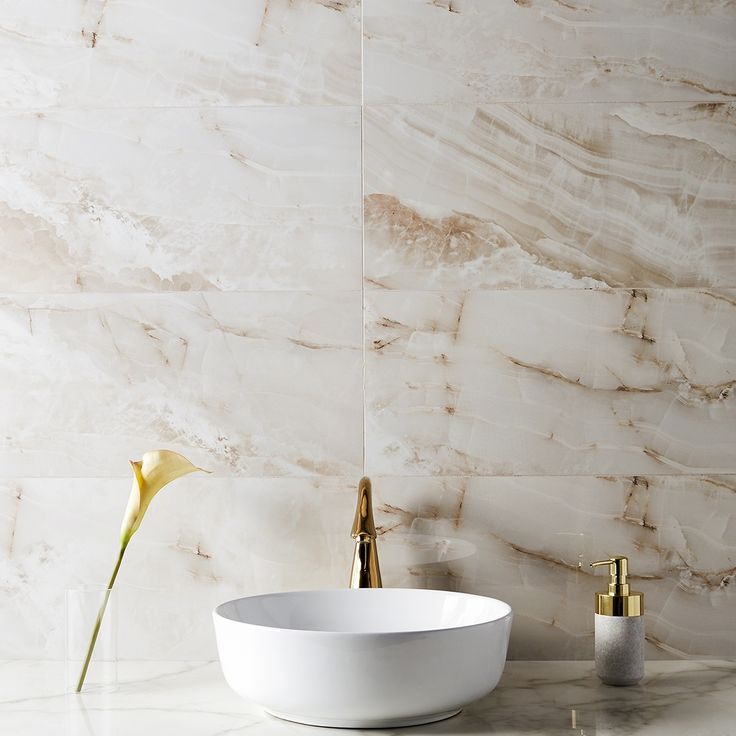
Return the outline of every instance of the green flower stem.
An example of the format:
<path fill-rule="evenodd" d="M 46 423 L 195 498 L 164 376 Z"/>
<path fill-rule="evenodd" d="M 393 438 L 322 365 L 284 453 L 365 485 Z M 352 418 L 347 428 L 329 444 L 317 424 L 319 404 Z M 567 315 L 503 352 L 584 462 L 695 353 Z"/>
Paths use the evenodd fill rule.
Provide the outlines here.
<path fill-rule="evenodd" d="M 76 693 L 80 693 L 82 689 L 101 626 L 111 592 L 117 576 L 127 545 L 127 543 L 121 547 L 118 558 L 107 586 L 104 598 L 100 607 L 92 633 L 85 660 L 76 687 Z"/>

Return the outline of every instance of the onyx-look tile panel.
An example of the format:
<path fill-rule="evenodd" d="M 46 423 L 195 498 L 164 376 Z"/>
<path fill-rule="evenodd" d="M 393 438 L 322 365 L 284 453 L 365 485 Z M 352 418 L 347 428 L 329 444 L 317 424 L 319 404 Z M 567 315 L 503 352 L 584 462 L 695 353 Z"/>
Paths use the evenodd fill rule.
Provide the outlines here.
<path fill-rule="evenodd" d="M 512 475 L 729 473 L 736 469 L 736 292 L 720 294 L 691 290 L 521 290 L 439 293 L 374 290 L 367 292 L 366 337 L 366 471 L 391 475 Z"/>
<path fill-rule="evenodd" d="M 616 550 L 631 557 L 635 588 L 645 590 L 649 657 L 696 655 L 736 656 L 732 618 L 736 540 L 733 520 L 736 495 L 733 477 L 642 476 L 623 478 L 431 478 L 373 477 L 381 563 L 386 585 L 458 590 L 500 597 L 514 606 L 515 618 L 510 653 L 513 658 L 583 658 L 590 657 L 593 591 L 601 588 L 606 578 L 587 574 L 587 562 Z M 128 551 L 119 582 L 121 613 L 120 658 L 208 659 L 216 656 L 208 611 L 219 602 L 242 595 L 290 589 L 345 587 L 354 543 L 349 535 L 355 503 L 354 478 L 217 478 L 193 474 L 158 496 Z M 5 657 L 63 657 L 63 617 L 59 618 L 65 588 L 104 580 L 115 557 L 118 527 L 131 485 L 129 477 L 114 478 L 7 478 L 0 482 L 0 544 L 6 552 L 0 570 L 0 603 L 14 624 L 0 632 L 0 649 Z"/>
<path fill-rule="evenodd" d="M 0 461 L 5 473 L 12 476 L 115 476 L 126 472 L 126 461 L 160 445 L 181 452 L 200 466 L 221 475 L 276 476 L 340 475 L 359 476 L 362 459 L 362 398 L 361 293 L 215 292 L 190 294 L 89 294 L 0 297 L 0 414 L 3 418 Z"/>
<path fill-rule="evenodd" d="M 151 291 L 225 291 L 254 289 L 327 290 L 359 289 L 361 276 L 360 113 L 359 108 L 289 108 L 207 109 L 60 110 L 32 113 L 0 112 L 0 259 L 0 292 Z"/>
<path fill-rule="evenodd" d="M 217 604 L 240 596 L 291 589 L 344 587 L 348 576 L 353 542 L 349 535 L 354 511 L 353 473 L 350 478 L 217 478 L 196 474 L 181 479 L 158 495 L 129 546 L 116 586 L 119 612 L 119 655 L 121 659 L 212 660 L 217 658 L 210 610 Z M 120 523 L 131 487 L 124 459 L 107 465 L 121 473 L 118 478 L 3 478 L 0 482 L 0 604 L 4 624 L 0 629 L 0 655 L 4 658 L 62 659 L 64 655 L 64 597 L 66 589 L 107 580 L 116 556 Z"/>
<path fill-rule="evenodd" d="M 361 95 L 361 0 L 250 0 L 246 2 L 182 3 L 175 0 L 144 0 L 135 4 L 116 0 L 38 0 L 30 11 L 28 4 L 2 0 L 0 7 L 0 43 L 3 73 L 0 79 L 0 107 L 109 107 L 286 104 L 360 104 Z"/>
<path fill-rule="evenodd" d="M 736 4 L 719 0 L 697 0 L 693 2 L 660 0 L 481 0 L 363 0 L 365 101 L 369 104 L 389 102 L 467 102 L 529 100 L 594 101 L 625 100 L 684 100 L 733 97 L 736 93 Z"/>
<path fill-rule="evenodd" d="M 515 609 L 510 652 L 511 658 L 538 659 L 592 658 L 593 592 L 606 588 L 607 574 L 590 574 L 589 562 L 615 553 L 629 556 L 634 589 L 644 591 L 648 658 L 679 656 L 736 657 L 736 630 L 732 622 L 736 595 L 736 476 L 677 476 L 577 477 L 456 478 L 375 477 L 374 484 L 380 551 L 397 544 L 404 548 L 403 563 L 382 566 L 387 584 L 458 590 L 502 598 Z"/>
<path fill-rule="evenodd" d="M 365 109 L 365 276 L 368 287 L 408 289 L 564 288 L 734 286 L 736 281 L 736 110 L 732 104 L 680 103 L 622 104 L 559 104 L 380 106 Z"/>

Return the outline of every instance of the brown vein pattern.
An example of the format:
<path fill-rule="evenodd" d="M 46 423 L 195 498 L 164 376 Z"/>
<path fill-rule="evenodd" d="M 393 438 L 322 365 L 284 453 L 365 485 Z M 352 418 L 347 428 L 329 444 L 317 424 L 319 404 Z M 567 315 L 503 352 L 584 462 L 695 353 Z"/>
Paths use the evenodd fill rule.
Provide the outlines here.
<path fill-rule="evenodd" d="M 404 559 L 414 585 L 467 591 L 499 597 L 511 603 L 515 612 L 512 657 L 586 658 L 592 655 L 593 593 L 605 586 L 606 578 L 592 573 L 587 563 L 606 556 L 613 550 L 630 557 L 634 587 L 645 592 L 648 657 L 684 656 L 706 651 L 727 657 L 736 656 L 732 617 L 736 584 L 736 528 L 734 524 L 735 476 L 690 476 L 457 478 L 414 478 L 390 476 L 376 479 L 378 524 L 383 528 L 383 549 L 401 545 L 415 551 Z M 390 583 L 405 584 L 401 569 L 393 569 Z M 425 552 L 431 548 L 437 551 L 434 559 Z"/>
<path fill-rule="evenodd" d="M 566 288 L 736 286 L 736 120 L 733 104 L 667 104 L 589 105 L 381 106 L 365 110 L 365 206 L 366 276 L 370 287 L 409 289 Z"/>
<path fill-rule="evenodd" d="M 379 291 L 370 292 L 368 303 L 367 463 L 373 472 L 415 475 L 498 475 L 690 473 L 736 471 L 736 407 L 733 390 L 736 373 L 736 314 L 730 302 L 697 291 L 486 291 L 438 294 Z"/>

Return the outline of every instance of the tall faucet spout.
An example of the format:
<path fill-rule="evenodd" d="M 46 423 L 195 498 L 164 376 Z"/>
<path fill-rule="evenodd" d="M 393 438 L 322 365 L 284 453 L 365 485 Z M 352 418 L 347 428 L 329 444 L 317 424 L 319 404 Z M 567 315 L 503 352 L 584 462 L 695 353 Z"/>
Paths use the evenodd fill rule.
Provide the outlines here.
<path fill-rule="evenodd" d="M 351 534 L 356 541 L 350 578 L 350 588 L 382 588 L 382 583 L 377 551 L 376 532 L 372 506 L 372 494 L 371 483 L 369 477 L 365 477 L 360 480 L 358 487 L 358 495 L 356 511 Z"/>

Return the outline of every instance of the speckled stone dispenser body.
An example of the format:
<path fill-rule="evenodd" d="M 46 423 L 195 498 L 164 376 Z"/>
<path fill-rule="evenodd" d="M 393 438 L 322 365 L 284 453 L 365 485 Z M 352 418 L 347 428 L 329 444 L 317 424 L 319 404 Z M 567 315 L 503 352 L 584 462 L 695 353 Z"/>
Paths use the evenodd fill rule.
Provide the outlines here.
<path fill-rule="evenodd" d="M 644 676 L 644 616 L 609 616 L 595 613 L 595 655 L 596 671 L 600 679 L 606 684 L 618 686 L 636 685 Z"/>

